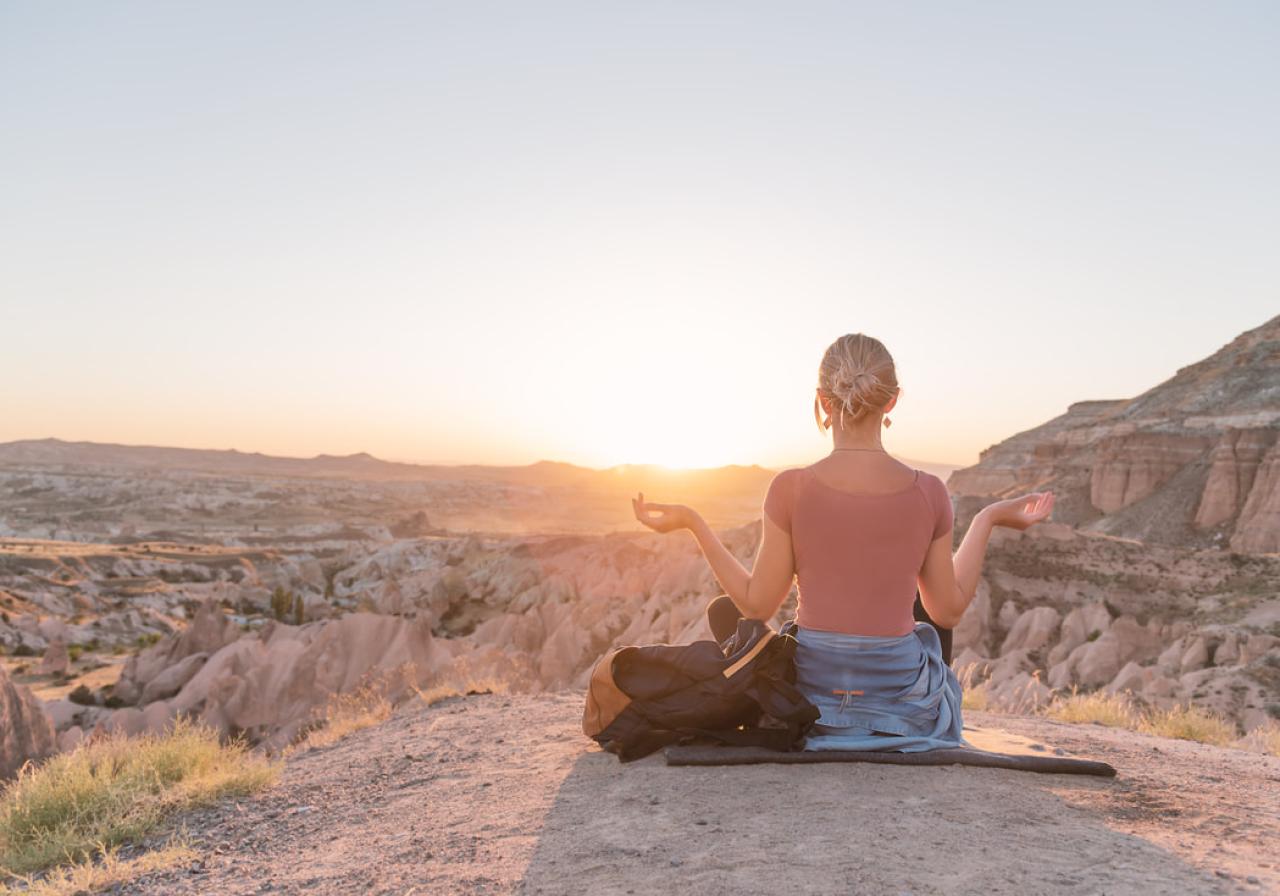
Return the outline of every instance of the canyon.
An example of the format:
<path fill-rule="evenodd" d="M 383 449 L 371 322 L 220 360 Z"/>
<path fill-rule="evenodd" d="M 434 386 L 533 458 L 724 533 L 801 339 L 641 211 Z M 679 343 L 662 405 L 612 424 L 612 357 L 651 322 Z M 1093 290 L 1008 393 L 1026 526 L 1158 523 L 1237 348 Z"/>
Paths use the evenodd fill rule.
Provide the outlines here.
<path fill-rule="evenodd" d="M 1201 362 L 1180 368 L 1174 376 L 1131 399 L 1076 401 L 1063 414 L 984 450 L 977 465 L 956 470 L 946 481 L 960 512 L 969 515 L 992 498 L 1050 488 L 1058 495 L 1053 518 L 1081 529 L 1140 539 L 1145 543 L 1218 548 L 1251 553 L 1280 552 L 1280 316 L 1276 317 L 1242 334 Z"/>
<path fill-rule="evenodd" d="M 285 750 L 319 724 L 331 697 L 373 685 L 397 699 L 413 689 L 494 690 L 527 694 L 581 692 L 594 660 L 617 643 L 680 643 L 709 636 L 702 611 L 721 590 L 688 534 L 658 535 L 638 527 L 626 499 L 639 488 L 697 505 L 747 568 L 760 539 L 760 502 L 773 473 L 757 466 L 686 472 L 640 467 L 596 471 L 545 463 L 523 468 L 430 468 L 357 457 L 301 459 L 45 441 L 0 444 L 0 718 L 4 718 L 3 771 L 98 735 L 159 730 L 177 716 L 197 718 L 270 751 Z M 1075 402 L 1065 414 L 984 450 L 979 463 L 944 476 L 956 507 L 956 544 L 979 508 L 999 497 L 1050 488 L 1058 495 L 1053 520 L 1022 532 L 999 530 L 992 539 L 978 593 L 955 632 L 955 668 L 971 690 L 981 689 L 989 708 L 1026 713 L 1071 690 L 1122 692 L 1149 706 L 1200 705 L 1230 720 L 1242 737 L 1280 717 L 1280 322 L 1276 317 L 1133 399 Z M 774 623 L 795 612 L 794 587 Z"/>

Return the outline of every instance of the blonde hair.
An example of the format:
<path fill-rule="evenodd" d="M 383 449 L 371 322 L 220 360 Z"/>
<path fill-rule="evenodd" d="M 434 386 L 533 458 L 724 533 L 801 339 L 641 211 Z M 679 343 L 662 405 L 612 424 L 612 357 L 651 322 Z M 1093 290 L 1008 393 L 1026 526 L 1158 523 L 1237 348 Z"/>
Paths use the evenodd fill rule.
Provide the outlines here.
<path fill-rule="evenodd" d="M 899 392 L 894 361 L 886 348 L 878 339 L 860 333 L 842 335 L 827 348 L 819 368 L 818 391 L 840 407 L 841 428 L 845 427 L 847 418 L 850 423 L 856 423 L 869 414 L 882 412 L 884 408 Z M 823 422 L 819 398 L 815 395 L 814 410 L 819 429 L 824 432 L 828 429 Z"/>

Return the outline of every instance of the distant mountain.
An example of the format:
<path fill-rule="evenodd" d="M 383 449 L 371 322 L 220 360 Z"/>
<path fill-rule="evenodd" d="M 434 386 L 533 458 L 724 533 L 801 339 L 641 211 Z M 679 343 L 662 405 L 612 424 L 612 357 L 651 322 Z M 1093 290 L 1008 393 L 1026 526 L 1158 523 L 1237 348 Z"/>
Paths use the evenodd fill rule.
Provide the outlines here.
<path fill-rule="evenodd" d="M 291 458 L 239 451 L 120 445 L 43 439 L 0 443 L 0 465 L 52 467 L 112 467 L 133 470 L 152 468 L 168 471 L 182 470 L 216 475 L 333 478 L 378 481 L 469 480 L 538 487 L 619 490 L 677 489 L 684 496 L 762 491 L 776 471 L 756 465 L 727 465 L 721 467 L 683 470 L 654 465 L 620 465 L 599 469 L 546 460 L 519 466 L 483 465 L 429 465 L 384 461 L 366 453 L 338 456 L 321 454 L 311 458 Z M 906 460 L 911 464 L 944 477 L 954 468 L 948 465 Z"/>
<path fill-rule="evenodd" d="M 1054 518 L 1088 529 L 1162 543 L 1227 547 L 1240 552 L 1280 552 L 1280 320 L 1279 316 L 1237 337 L 1206 359 L 1177 370 L 1174 376 L 1132 399 L 1077 401 L 1064 414 L 982 451 L 978 465 L 956 470 L 946 482 L 964 510 L 972 510 L 986 501 L 964 501 L 1052 488 L 1058 495 Z"/>

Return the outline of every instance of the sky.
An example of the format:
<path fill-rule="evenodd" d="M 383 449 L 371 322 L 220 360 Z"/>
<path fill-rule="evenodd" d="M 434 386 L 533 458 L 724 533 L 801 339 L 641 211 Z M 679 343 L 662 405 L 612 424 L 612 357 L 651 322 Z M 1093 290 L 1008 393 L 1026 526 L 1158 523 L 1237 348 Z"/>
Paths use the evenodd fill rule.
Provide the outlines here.
<path fill-rule="evenodd" d="M 788 466 L 818 459 L 832 446 L 811 414 L 818 362 L 842 333 L 870 333 L 893 353 L 903 391 L 883 443 L 896 456 L 967 466 L 986 447 L 1062 413 L 1072 401 L 1135 396 L 1280 312 L 1280 4 L 1124 3 L 378 2 L 3 2 L 0 20 L 0 441 L 40 437 L 243 450 L 300 456 L 361 452 L 417 462 Z"/>

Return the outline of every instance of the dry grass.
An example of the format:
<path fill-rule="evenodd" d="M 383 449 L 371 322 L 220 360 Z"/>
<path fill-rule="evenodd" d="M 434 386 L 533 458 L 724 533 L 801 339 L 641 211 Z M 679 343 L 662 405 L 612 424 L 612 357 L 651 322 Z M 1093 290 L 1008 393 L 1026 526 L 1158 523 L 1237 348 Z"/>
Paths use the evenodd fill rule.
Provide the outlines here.
<path fill-rule="evenodd" d="M 106 855 L 109 848 L 139 838 L 173 813 L 233 795 L 244 795 L 273 784 L 281 766 L 249 751 L 242 741 L 220 744 L 216 731 L 179 719 L 168 733 L 131 738 L 115 737 L 84 744 L 71 752 L 54 756 L 39 766 L 27 767 L 0 797 L 0 873 L 15 876 Z"/>
<path fill-rule="evenodd" d="M 1238 733 L 1233 723 L 1213 713 L 1193 705 L 1178 705 L 1166 710 L 1143 709 L 1127 693 L 1111 694 L 1100 691 L 1082 694 L 1073 688 L 1072 693 L 1056 697 L 1043 711 L 1044 716 L 1061 721 L 1077 723 L 1089 723 L 1132 730 L 1161 737 L 1188 740 L 1218 746 L 1227 746 L 1237 739 Z"/>
<path fill-rule="evenodd" d="M 301 741 L 289 748 L 287 754 L 328 746 L 356 731 L 374 726 L 390 718 L 393 707 L 386 694 L 384 681 L 377 681 L 362 686 L 352 691 L 332 696 L 317 721 L 316 727 L 312 728 Z"/>
<path fill-rule="evenodd" d="M 989 710 L 989 695 L 985 684 L 962 689 L 962 710 L 985 711 Z"/>
<path fill-rule="evenodd" d="M 1046 717 L 1064 722 L 1092 724 L 1137 730 L 1142 720 L 1142 714 L 1126 694 L 1110 694 L 1100 691 L 1082 694 L 1073 688 L 1071 693 L 1057 697 L 1048 704 L 1042 712 Z"/>
<path fill-rule="evenodd" d="M 1189 740 L 1219 746 L 1226 746 L 1237 738 L 1238 733 L 1234 725 L 1221 717 L 1195 706 L 1178 705 L 1168 710 L 1150 712 L 1144 715 L 1139 728 L 1142 732 L 1164 737 Z"/>
<path fill-rule="evenodd" d="M 1280 723 L 1273 720 L 1255 728 L 1234 744 L 1237 748 L 1264 753 L 1274 756 L 1280 757 Z"/>
<path fill-rule="evenodd" d="M 465 683 L 451 682 L 439 683 L 424 689 L 413 687 L 414 691 L 426 706 L 430 706 L 440 701 L 451 697 L 495 693 L 506 693 L 508 689 L 506 682 L 495 679 L 468 679 Z"/>
<path fill-rule="evenodd" d="M 986 683 L 974 684 L 977 670 L 977 664 L 969 664 L 957 671 L 957 677 L 961 686 L 962 700 L 962 710 L 985 711 L 993 708 L 991 704 L 990 695 Z"/>
<path fill-rule="evenodd" d="M 100 891 L 132 880 L 141 875 L 185 864 L 195 859 L 198 855 L 184 842 L 175 842 L 162 848 L 150 851 L 131 859 L 119 859 L 117 847 L 104 848 L 95 856 L 73 864 L 56 868 L 42 877 L 28 876 L 19 878 L 20 883 L 15 886 L 0 884 L 0 896 L 76 896 Z"/>
<path fill-rule="evenodd" d="M 485 676 L 476 676 L 463 666 L 454 669 L 447 678 L 424 689 L 414 684 L 415 670 L 411 663 L 403 665 L 374 675 L 351 691 L 333 695 L 299 740 L 281 752 L 284 756 L 328 746 L 357 731 L 377 725 L 389 719 L 407 695 L 410 700 L 415 694 L 427 707 L 449 697 L 484 693 L 507 692 L 505 681 Z"/>

